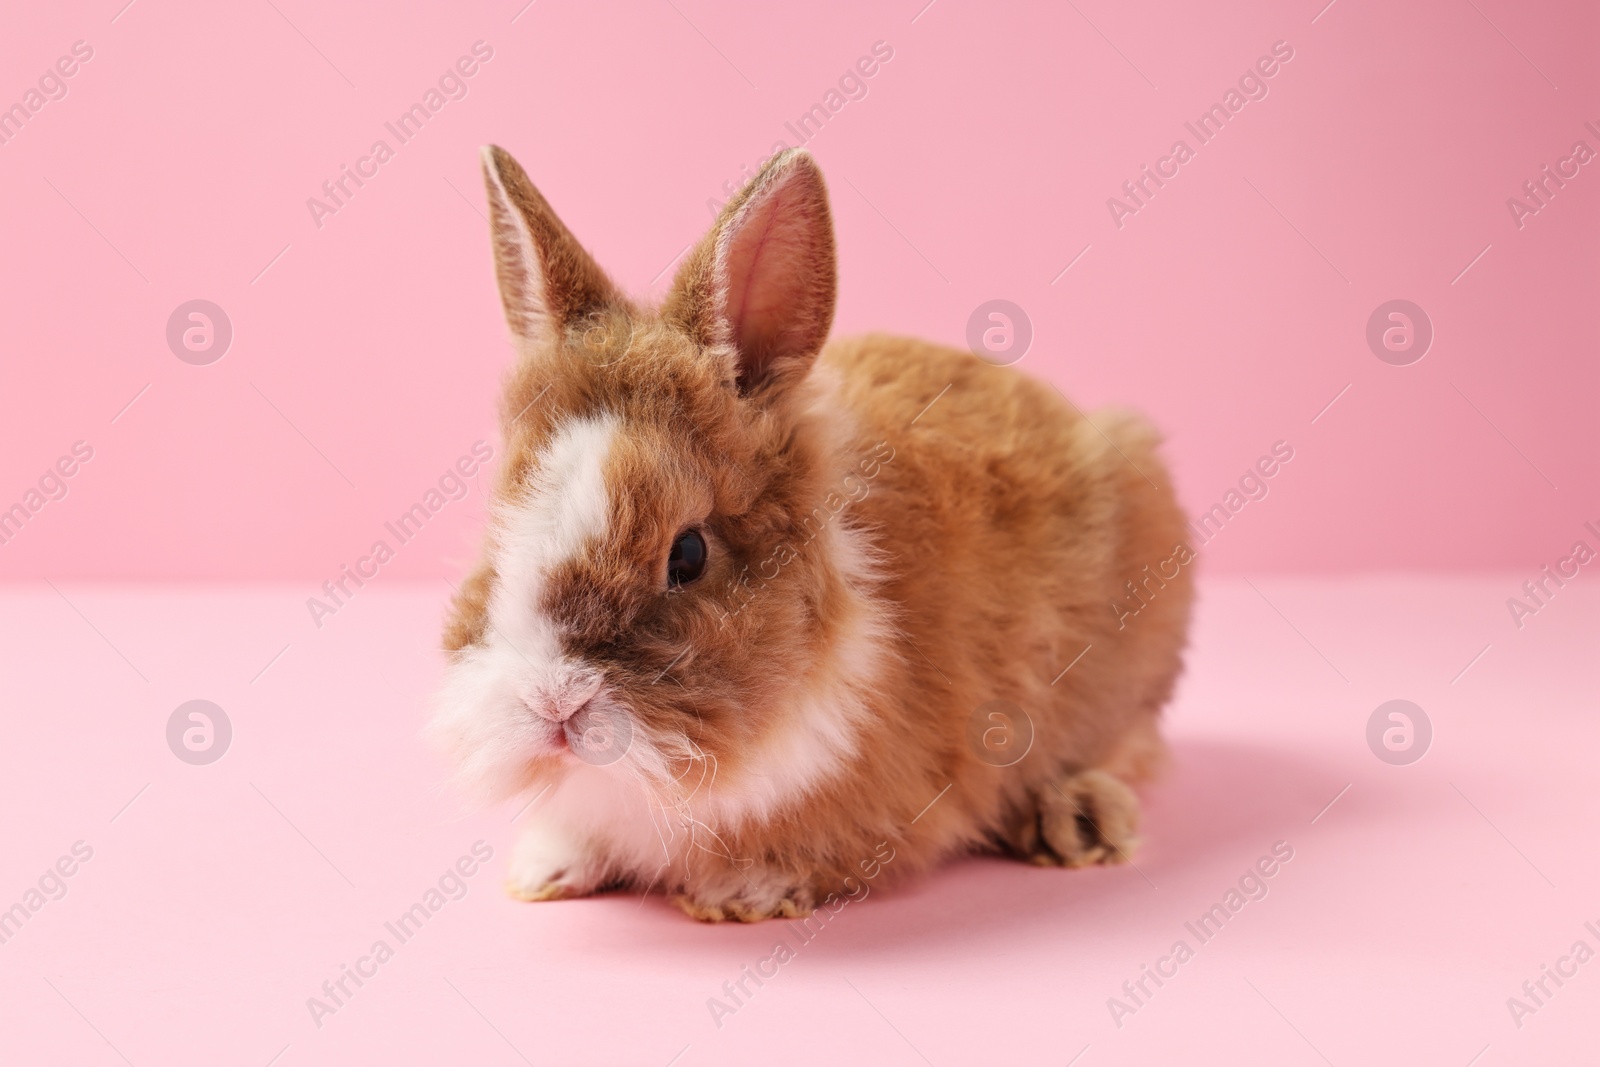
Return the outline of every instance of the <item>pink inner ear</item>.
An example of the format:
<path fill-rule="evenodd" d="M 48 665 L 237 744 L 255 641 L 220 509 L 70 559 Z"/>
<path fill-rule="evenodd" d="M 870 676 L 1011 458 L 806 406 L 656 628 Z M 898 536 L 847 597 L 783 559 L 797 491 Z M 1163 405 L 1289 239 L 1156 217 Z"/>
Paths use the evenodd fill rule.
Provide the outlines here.
<path fill-rule="evenodd" d="M 738 224 L 727 253 L 727 282 L 726 315 L 736 344 L 746 365 L 746 371 L 760 371 L 770 356 L 790 289 L 800 282 L 798 272 L 805 265 L 793 262 L 797 251 L 803 251 L 803 241 L 793 240 L 800 234 L 784 232 L 802 224 L 797 220 L 786 220 L 782 211 L 790 191 L 780 187 Z"/>
<path fill-rule="evenodd" d="M 726 310 L 736 344 L 747 335 L 747 318 L 753 311 L 756 318 L 771 309 L 760 306 L 761 293 L 756 286 L 763 268 L 762 256 L 778 222 L 778 211 L 784 201 L 784 190 L 779 190 L 742 221 L 728 251 L 728 306 Z M 758 303 L 753 309 L 749 306 L 752 298 Z"/>

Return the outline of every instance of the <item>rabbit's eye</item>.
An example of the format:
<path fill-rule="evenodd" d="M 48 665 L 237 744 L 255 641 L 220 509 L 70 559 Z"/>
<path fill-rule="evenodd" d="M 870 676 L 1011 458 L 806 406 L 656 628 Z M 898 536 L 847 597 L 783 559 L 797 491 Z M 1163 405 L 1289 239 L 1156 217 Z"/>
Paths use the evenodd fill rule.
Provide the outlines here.
<path fill-rule="evenodd" d="M 707 559 L 707 547 L 703 536 L 696 530 L 691 529 L 681 533 L 672 545 L 667 566 L 668 586 L 680 586 L 697 580 L 704 571 Z"/>

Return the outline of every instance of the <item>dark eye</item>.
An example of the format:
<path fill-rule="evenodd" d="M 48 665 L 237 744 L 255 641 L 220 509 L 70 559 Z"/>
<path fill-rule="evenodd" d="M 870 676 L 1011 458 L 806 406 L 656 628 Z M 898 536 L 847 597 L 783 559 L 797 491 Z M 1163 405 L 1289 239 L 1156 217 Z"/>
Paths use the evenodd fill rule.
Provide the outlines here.
<path fill-rule="evenodd" d="M 703 536 L 696 530 L 691 529 L 681 533 L 672 545 L 667 566 L 668 586 L 680 586 L 697 580 L 704 571 L 707 559 L 707 547 Z"/>

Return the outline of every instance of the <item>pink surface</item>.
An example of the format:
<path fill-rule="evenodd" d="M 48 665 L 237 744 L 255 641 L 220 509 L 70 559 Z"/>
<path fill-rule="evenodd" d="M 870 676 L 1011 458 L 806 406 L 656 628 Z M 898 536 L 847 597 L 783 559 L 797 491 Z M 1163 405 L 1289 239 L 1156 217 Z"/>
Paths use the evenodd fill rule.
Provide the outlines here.
<path fill-rule="evenodd" d="M 491 429 L 492 396 L 508 355 L 491 280 L 475 148 L 492 140 L 514 152 L 578 234 L 631 290 L 659 294 L 676 257 L 709 223 L 708 203 L 760 159 L 880 41 L 891 54 L 808 142 L 831 179 L 842 258 L 841 333 L 879 327 L 961 343 L 972 310 L 997 297 L 1022 306 L 1036 335 L 1022 366 L 1063 385 L 1081 404 L 1137 403 L 1168 430 L 1183 498 L 1196 511 L 1215 505 L 1277 440 L 1295 447 L 1296 462 L 1206 550 L 1216 572 L 1538 566 L 1566 549 L 1600 482 L 1593 440 L 1595 228 L 1600 179 L 1583 163 L 1537 214 L 1516 218 L 1506 202 L 1583 141 L 1600 150 L 1594 5 L 1564 2 L 1297 3 L 998 5 L 955 1 L 772 6 L 686 0 L 632 4 L 485 2 L 421 5 L 99 0 L 91 5 L 13 5 L 0 48 L 0 103 L 39 107 L 0 147 L 1 248 L 0 508 L 19 501 L 77 440 L 95 455 L 0 553 L 0 576 L 29 579 L 329 578 Z M 476 508 L 452 504 L 390 567 L 391 578 L 453 575 L 472 547 Z M 1368 315 L 1391 298 L 1419 303 L 1436 328 L 1430 351 L 1410 367 L 1380 363 L 1364 340 Z M 193 298 L 219 304 L 234 327 L 230 350 L 209 367 L 180 362 L 165 340 L 169 315 Z M 1185 131 L 1282 40 L 1293 54 L 1208 144 Z M 1107 202 L 1185 137 L 1196 152 L 1138 213 L 1115 220 Z M 465 58 L 424 128 L 403 144 L 385 129 Z M 331 217 L 306 206 L 345 165 L 370 176 Z M 362 164 L 376 139 L 391 141 L 392 160 Z"/>
<path fill-rule="evenodd" d="M 706 1004 L 794 928 L 697 925 L 656 897 L 519 905 L 499 892 L 515 808 L 466 814 L 439 784 L 445 771 L 414 739 L 440 665 L 433 648 L 444 583 L 376 589 L 312 640 L 301 635 L 295 587 L 173 592 L 72 585 L 12 589 L 0 604 L 0 664 L 9 712 L 0 804 L 10 814 L 0 866 L 0 906 L 10 906 L 80 840 L 94 853 L 0 950 L 0 1062 L 8 1064 L 481 1064 L 996 1063 L 1154 1064 L 1573 1064 L 1591 1062 L 1600 965 L 1590 961 L 1517 1027 L 1505 1002 L 1582 940 L 1600 949 L 1600 864 L 1589 846 L 1600 807 L 1593 785 L 1600 597 L 1587 582 L 1568 586 L 1518 632 L 1503 608 L 1521 575 L 1348 582 L 1206 580 L 1190 669 L 1171 714 L 1174 767 L 1147 797 L 1146 845 L 1130 867 L 1064 873 L 990 859 L 961 862 L 901 892 L 875 893 L 843 911 L 719 1028 Z M 223 707 L 235 733 L 220 762 L 190 767 L 168 752 L 162 732 L 174 707 L 198 697 Z M 1380 763 L 1363 738 L 1371 710 L 1395 697 L 1421 705 L 1434 727 L 1430 750 L 1409 767 Z M 384 930 L 480 840 L 495 856 L 404 945 Z M 1281 840 L 1294 854 L 1208 944 L 1185 931 Z M 1196 953 L 1119 1028 L 1106 1002 L 1181 939 Z M 395 954 L 318 1028 L 306 1001 L 384 938 Z"/>

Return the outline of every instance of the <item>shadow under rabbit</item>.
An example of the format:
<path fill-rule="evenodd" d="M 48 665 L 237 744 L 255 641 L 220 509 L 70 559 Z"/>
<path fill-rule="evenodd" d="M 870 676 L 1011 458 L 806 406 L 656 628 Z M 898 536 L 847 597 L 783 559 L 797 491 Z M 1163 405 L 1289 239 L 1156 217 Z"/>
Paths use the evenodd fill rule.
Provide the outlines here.
<path fill-rule="evenodd" d="M 910 944 L 951 948 L 981 942 L 989 952 L 1034 941 L 1041 936 L 1101 937 L 1121 926 L 1163 920 L 1187 906 L 1183 889 L 1213 871 L 1226 882 L 1281 840 L 1300 841 L 1318 813 L 1349 779 L 1329 763 L 1300 751 L 1200 736 L 1174 739 L 1170 764 L 1161 778 L 1144 791 L 1143 845 L 1127 864 L 1079 869 L 1041 868 L 1004 857 L 979 855 L 954 860 L 919 878 L 898 884 L 886 879 L 810 930 L 822 929 L 830 954 L 863 955 L 903 952 Z M 663 897 L 620 892 L 589 902 L 589 907 L 628 908 L 639 919 L 616 944 L 637 962 L 639 952 L 652 946 L 672 953 L 689 944 L 770 945 L 775 923 L 691 925 Z M 1393 818 L 1395 808 L 1379 792 L 1367 790 L 1342 800 L 1341 818 Z M 644 945 L 640 941 L 641 928 L 658 925 Z M 1204 896 L 1216 889 L 1208 881 L 1194 891 Z"/>

